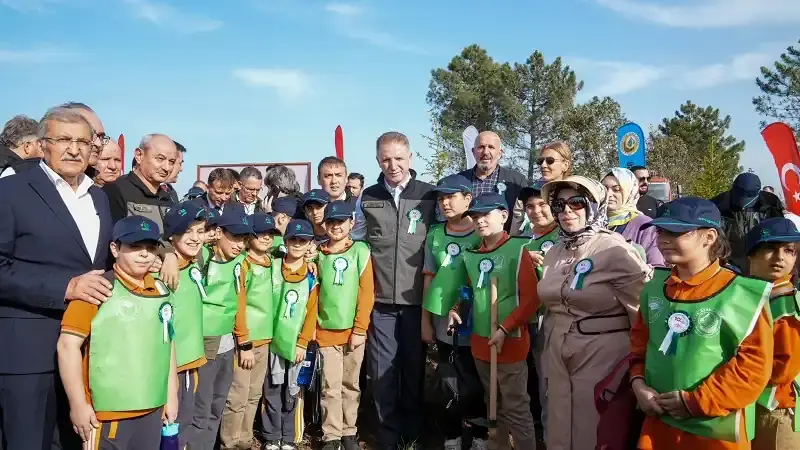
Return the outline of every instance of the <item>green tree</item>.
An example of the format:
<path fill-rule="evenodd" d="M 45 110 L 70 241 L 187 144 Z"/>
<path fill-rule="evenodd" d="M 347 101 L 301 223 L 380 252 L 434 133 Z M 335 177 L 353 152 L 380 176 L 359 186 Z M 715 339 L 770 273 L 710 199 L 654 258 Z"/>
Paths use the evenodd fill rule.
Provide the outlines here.
<path fill-rule="evenodd" d="M 774 70 L 767 67 L 761 67 L 761 76 L 755 81 L 763 94 L 753 98 L 753 103 L 757 112 L 762 115 L 776 120 L 783 121 L 791 126 L 800 137 L 800 49 L 790 46 L 785 53 L 781 54 L 779 60 L 774 63 Z M 767 126 L 766 122 L 762 120 L 762 127 Z"/>
<path fill-rule="evenodd" d="M 595 97 L 586 103 L 569 108 L 564 114 L 557 127 L 557 132 L 569 144 L 573 154 L 573 173 L 600 180 L 610 168 L 618 166 L 618 160 L 616 146 L 616 133 L 618 128 L 627 121 L 618 102 L 609 97 L 601 98 Z"/>
<path fill-rule="evenodd" d="M 707 150 L 700 161 L 698 174 L 692 185 L 692 194 L 699 197 L 709 199 L 729 189 L 731 185 L 729 178 L 731 178 L 729 163 L 721 148 L 716 142 L 712 141 Z"/>
<path fill-rule="evenodd" d="M 432 118 L 432 134 L 422 136 L 427 142 L 428 147 L 431 152 L 431 157 L 421 156 L 421 158 L 425 163 L 425 169 L 423 173 L 432 177 L 434 183 L 443 177 L 463 170 L 466 164 L 466 158 L 463 147 L 463 142 L 460 135 L 454 132 L 443 128 L 440 123 L 436 118 Z"/>
<path fill-rule="evenodd" d="M 677 186 L 682 186 L 684 193 L 689 194 L 699 165 L 686 163 L 691 160 L 688 147 L 679 136 L 666 136 L 655 131 L 651 131 L 648 136 L 647 149 L 647 166 L 650 171 L 651 175 L 662 177 L 669 179 L 673 188 L 677 190 Z"/>

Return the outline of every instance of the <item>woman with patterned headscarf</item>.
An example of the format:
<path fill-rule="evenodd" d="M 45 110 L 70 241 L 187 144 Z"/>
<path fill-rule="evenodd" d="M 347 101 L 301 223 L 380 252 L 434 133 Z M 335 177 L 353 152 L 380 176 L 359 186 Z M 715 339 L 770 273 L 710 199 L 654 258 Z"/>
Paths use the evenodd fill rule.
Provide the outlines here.
<path fill-rule="evenodd" d="M 542 196 L 549 201 L 558 226 L 559 238 L 544 258 L 544 274 L 538 285 L 538 295 L 548 311 L 542 330 L 548 342 L 545 351 L 548 403 L 547 450 L 576 450 L 595 449 L 599 417 L 594 402 L 594 388 L 630 351 L 629 331 L 638 313 L 640 292 L 653 271 L 620 234 L 608 230 L 606 191 L 599 182 L 579 176 L 569 176 L 562 180 L 549 182 L 542 189 Z"/>
<path fill-rule="evenodd" d="M 640 246 L 644 251 L 646 262 L 652 266 L 664 266 L 663 257 L 657 247 L 657 231 L 652 227 L 641 230 L 642 226 L 652 220 L 637 209 L 637 202 L 639 198 L 638 184 L 635 175 L 629 170 L 625 168 L 612 168 L 601 181 L 606 190 L 609 230 L 619 233 L 630 243 Z"/>

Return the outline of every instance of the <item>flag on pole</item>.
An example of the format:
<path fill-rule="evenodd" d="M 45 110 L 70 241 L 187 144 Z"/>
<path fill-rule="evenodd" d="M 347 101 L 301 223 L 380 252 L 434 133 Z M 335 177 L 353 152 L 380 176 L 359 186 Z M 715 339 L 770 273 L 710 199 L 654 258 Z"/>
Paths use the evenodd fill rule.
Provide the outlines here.
<path fill-rule="evenodd" d="M 469 169 L 475 166 L 476 162 L 472 150 L 474 146 L 476 140 L 479 134 L 478 130 L 474 126 L 470 126 L 465 129 L 462 135 L 466 159 L 466 169 Z"/>
<path fill-rule="evenodd" d="M 645 166 L 646 152 L 646 143 L 644 134 L 642 129 L 637 123 L 627 123 L 619 128 L 617 132 L 617 142 L 619 161 L 620 167 L 629 169 L 634 166 Z"/>
<path fill-rule="evenodd" d="M 343 132 L 341 125 L 338 125 L 335 130 L 335 145 L 336 157 L 344 161 Z"/>
<path fill-rule="evenodd" d="M 121 151 L 121 165 L 120 172 L 121 174 L 125 174 L 125 154 L 124 139 L 124 135 L 120 133 L 118 140 L 118 146 L 120 147 Z"/>
<path fill-rule="evenodd" d="M 772 156 L 776 165 L 784 195 L 786 207 L 789 211 L 795 214 L 800 214 L 800 156 L 794 131 L 786 123 L 776 122 L 767 126 L 761 133 Z"/>

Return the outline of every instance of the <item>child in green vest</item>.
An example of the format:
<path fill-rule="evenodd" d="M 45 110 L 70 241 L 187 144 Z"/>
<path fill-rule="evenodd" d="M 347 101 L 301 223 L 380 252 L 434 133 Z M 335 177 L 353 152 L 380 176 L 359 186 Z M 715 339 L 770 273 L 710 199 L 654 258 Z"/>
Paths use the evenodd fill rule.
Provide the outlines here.
<path fill-rule="evenodd" d="M 179 412 L 177 422 L 179 426 L 179 441 L 183 447 L 188 441 L 190 434 L 190 425 L 194 415 L 195 392 L 198 387 L 198 369 L 207 362 L 204 350 L 202 311 L 205 292 L 203 284 L 202 266 L 203 262 L 200 253 L 204 245 L 207 210 L 190 201 L 186 201 L 170 209 L 164 217 L 164 238 L 170 242 L 178 257 L 180 273 L 180 279 L 177 290 L 173 292 L 173 303 L 176 313 L 174 326 L 178 382 Z"/>
<path fill-rule="evenodd" d="M 203 329 L 205 353 L 208 362 L 198 369 L 198 388 L 195 395 L 195 406 L 189 439 L 189 449 L 212 449 L 218 433 L 227 396 L 232 383 L 235 360 L 242 369 L 249 370 L 254 362 L 253 345 L 249 338 L 246 316 L 246 288 L 248 265 L 246 260 L 245 243 L 254 233 L 251 221 L 242 208 L 227 208 L 215 221 L 218 240 L 210 249 L 203 248 L 204 275 L 203 282 L 206 295 L 203 300 Z"/>
<path fill-rule="evenodd" d="M 800 449 L 800 418 L 798 414 L 798 382 L 800 378 L 800 314 L 798 308 L 799 295 L 793 284 L 798 252 L 800 248 L 800 233 L 792 221 L 785 218 L 771 218 L 761 222 L 751 229 L 745 239 L 749 265 L 750 275 L 773 283 L 770 299 L 770 309 L 772 314 L 774 343 L 773 362 L 769 384 L 757 403 L 756 410 L 756 431 L 752 446 L 753 450 L 773 450 Z"/>
<path fill-rule="evenodd" d="M 443 224 L 433 225 L 427 235 L 424 266 L 425 288 L 422 316 L 422 338 L 425 343 L 436 345 L 440 361 L 448 361 L 453 356 L 459 358 L 460 362 L 477 377 L 469 344 L 469 334 L 467 329 L 449 329 L 447 315 L 454 304 L 458 302 L 458 294 L 453 294 L 450 286 L 454 278 L 458 278 L 458 261 L 463 251 L 479 247 L 481 238 L 474 230 L 472 218 L 465 214 L 472 200 L 472 182 L 462 175 L 457 174 L 442 178 L 434 189 L 438 195 L 439 209 L 446 220 Z M 477 398 L 482 400 L 464 404 L 457 402 L 447 408 L 444 420 L 445 450 L 460 450 L 465 437 L 464 428 L 465 420 L 483 417 L 485 409 L 482 399 L 483 392 L 472 393 L 460 392 L 460 399 Z M 485 449 L 487 431 L 485 427 L 472 426 L 472 449 Z M 445 290 L 436 286 L 446 286 Z"/>
<path fill-rule="evenodd" d="M 163 283 L 153 278 L 150 269 L 157 255 L 157 247 L 161 235 L 156 223 L 144 217 L 130 216 L 115 224 L 110 250 L 116 261 L 108 276 L 114 283 L 112 296 L 99 307 L 86 302 L 70 302 L 64 315 L 58 345 L 59 370 L 69 401 L 73 427 L 88 448 L 104 450 L 158 449 L 163 422 L 174 423 L 177 417 L 178 402 L 175 346 L 173 342 L 174 330 L 174 312 L 169 291 Z"/>
<path fill-rule="evenodd" d="M 769 303 L 772 283 L 742 276 L 724 267 L 724 260 L 731 251 L 721 230 L 721 214 L 713 202 L 695 197 L 684 197 L 665 204 L 660 210 L 660 217 L 644 225 L 658 227 L 657 245 L 671 269 L 656 268 L 652 278 L 643 288 L 638 316 L 631 330 L 631 386 L 641 409 L 646 415 L 637 448 L 641 450 L 740 450 L 749 449 L 755 430 L 755 403 L 766 387 L 772 362 L 773 341 Z"/>
<path fill-rule="evenodd" d="M 490 449 L 510 449 L 508 438 L 509 431 L 513 437 L 515 448 L 522 450 L 534 450 L 536 446 L 533 418 L 530 409 L 530 398 L 526 389 L 528 375 L 527 356 L 530 348 L 529 321 L 539 307 L 536 278 L 531 256 L 523 247 L 529 240 L 525 238 L 511 238 L 503 229 L 509 213 L 505 198 L 497 194 L 486 194 L 473 199 L 466 214 L 472 217 L 475 228 L 481 239 L 480 247 L 465 250 L 457 262 L 459 271 L 472 289 L 473 299 L 471 307 L 472 331 L 470 342 L 476 367 L 486 393 L 490 391 L 490 373 L 491 347 L 496 348 L 497 358 L 498 406 L 497 415 L 499 430 L 489 444 Z M 497 284 L 497 328 L 493 330 L 491 318 L 492 303 L 491 286 L 494 279 Z M 459 317 L 459 304 L 449 312 L 449 325 L 461 324 L 466 318 Z M 462 280 L 456 280 L 455 286 L 463 284 Z"/>
<path fill-rule="evenodd" d="M 249 448 L 253 439 L 253 426 L 266 375 L 270 343 L 272 339 L 274 322 L 273 275 L 272 259 L 269 253 L 273 246 L 274 238 L 278 233 L 272 216 L 262 213 L 255 213 L 249 217 L 256 235 L 249 237 L 246 263 L 247 267 L 246 283 L 247 301 L 247 322 L 253 347 L 254 360 L 250 370 L 234 370 L 233 382 L 226 403 L 221 426 L 221 450 L 235 450 L 241 448 Z"/>
<path fill-rule="evenodd" d="M 275 288 L 276 313 L 272 340 L 270 344 L 268 375 L 264 381 L 263 404 L 261 415 L 265 441 L 264 450 L 293 450 L 302 439 L 302 399 L 297 381 L 309 341 L 304 336 L 313 335 L 316 322 L 307 314 L 307 310 L 316 310 L 319 290 L 315 277 L 309 271 L 306 255 L 314 237 L 313 227 L 307 220 L 291 220 L 284 236 L 287 253 L 283 260 L 275 260 L 276 267 L 272 274 Z"/>

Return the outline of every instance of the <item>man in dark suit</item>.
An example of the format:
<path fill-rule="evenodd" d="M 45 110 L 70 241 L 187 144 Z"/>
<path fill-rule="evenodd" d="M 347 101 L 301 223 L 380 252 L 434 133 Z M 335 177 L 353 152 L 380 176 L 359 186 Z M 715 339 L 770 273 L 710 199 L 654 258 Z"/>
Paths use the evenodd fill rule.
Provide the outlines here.
<path fill-rule="evenodd" d="M 88 165 L 94 135 L 90 124 L 78 112 L 57 108 L 47 112 L 40 123 L 39 133 L 44 159 L 37 167 L 0 180 L 0 419 L 0 446 L 8 450 L 29 450 L 50 449 L 53 442 L 57 413 L 69 423 L 69 406 L 61 401 L 66 396 L 56 394 L 60 386 L 56 369 L 56 346 L 62 315 L 68 301 L 86 301 L 100 305 L 111 293 L 111 285 L 103 276 L 112 229 L 108 199 L 84 172 Z M 73 449 L 75 436 L 68 424 L 60 433 L 62 448 Z"/>

